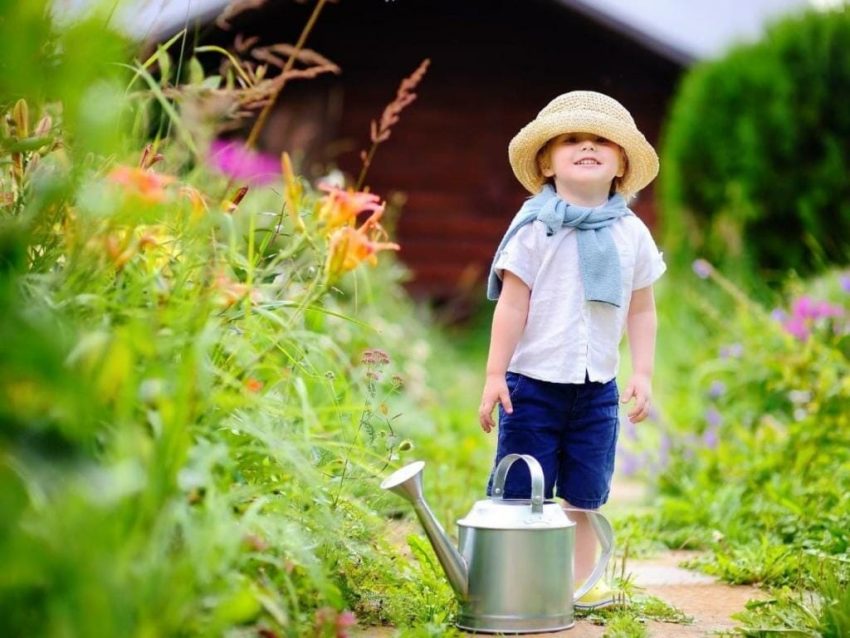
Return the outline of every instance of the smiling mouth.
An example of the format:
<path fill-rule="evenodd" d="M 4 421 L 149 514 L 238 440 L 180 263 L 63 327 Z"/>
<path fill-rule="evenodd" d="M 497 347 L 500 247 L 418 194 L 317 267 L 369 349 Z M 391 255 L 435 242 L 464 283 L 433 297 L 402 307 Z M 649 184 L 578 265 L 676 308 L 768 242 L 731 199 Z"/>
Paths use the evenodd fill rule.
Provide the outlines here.
<path fill-rule="evenodd" d="M 587 158 L 581 160 L 577 162 L 575 162 L 575 165 L 601 165 L 599 164 L 601 163 L 596 160 Z"/>

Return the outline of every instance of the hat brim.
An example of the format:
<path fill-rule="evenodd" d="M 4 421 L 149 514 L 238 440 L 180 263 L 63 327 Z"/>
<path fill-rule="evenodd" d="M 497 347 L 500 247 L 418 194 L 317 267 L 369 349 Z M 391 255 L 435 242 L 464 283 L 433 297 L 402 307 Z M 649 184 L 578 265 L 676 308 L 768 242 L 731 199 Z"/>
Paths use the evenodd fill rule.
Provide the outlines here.
<path fill-rule="evenodd" d="M 555 113 L 537 118 L 521 129 L 509 144 L 509 160 L 515 176 L 525 188 L 533 194 L 539 192 L 545 182 L 537 163 L 537 152 L 551 139 L 565 133 L 592 133 L 611 140 L 623 148 L 628 159 L 627 169 L 616 190 L 625 196 L 632 196 L 650 183 L 658 175 L 659 165 L 657 154 L 641 132 L 635 127 L 599 112 L 587 110 L 573 110 L 568 112 Z"/>

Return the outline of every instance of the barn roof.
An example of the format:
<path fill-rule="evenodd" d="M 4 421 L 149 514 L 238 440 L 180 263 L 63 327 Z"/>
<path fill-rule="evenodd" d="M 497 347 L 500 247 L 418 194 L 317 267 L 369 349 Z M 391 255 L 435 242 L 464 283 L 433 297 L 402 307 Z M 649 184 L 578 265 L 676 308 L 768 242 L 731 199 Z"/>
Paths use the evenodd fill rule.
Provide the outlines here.
<path fill-rule="evenodd" d="M 823 8 L 838 4 L 843 0 L 690 0 L 686 3 L 679 0 L 551 0 L 583 14 L 666 58 L 684 66 L 696 61 L 717 56 L 734 43 L 758 38 L 769 20 L 811 7 Z M 228 4 L 228 0 L 126 0 L 117 9 L 113 19 L 124 30 L 137 39 L 163 39 L 178 31 L 188 22 L 210 20 Z M 54 5 L 60 14 L 72 15 L 84 10 L 94 0 L 54 0 Z M 236 0 L 235 4 L 251 7 L 263 4 L 262 0 Z"/>

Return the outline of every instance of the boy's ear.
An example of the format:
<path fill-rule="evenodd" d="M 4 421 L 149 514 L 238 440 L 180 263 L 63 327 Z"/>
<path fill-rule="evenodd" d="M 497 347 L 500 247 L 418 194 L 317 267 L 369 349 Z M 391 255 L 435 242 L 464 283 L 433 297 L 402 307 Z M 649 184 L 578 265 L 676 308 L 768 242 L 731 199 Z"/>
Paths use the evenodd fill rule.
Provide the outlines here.
<path fill-rule="evenodd" d="M 628 168 L 628 158 L 624 151 L 621 148 L 620 154 L 620 158 L 618 170 L 615 177 L 621 178 L 624 176 Z"/>
<path fill-rule="evenodd" d="M 539 170 L 543 177 L 554 177 L 554 171 L 551 166 L 550 143 L 548 142 L 538 150 L 536 158 L 538 170 Z"/>

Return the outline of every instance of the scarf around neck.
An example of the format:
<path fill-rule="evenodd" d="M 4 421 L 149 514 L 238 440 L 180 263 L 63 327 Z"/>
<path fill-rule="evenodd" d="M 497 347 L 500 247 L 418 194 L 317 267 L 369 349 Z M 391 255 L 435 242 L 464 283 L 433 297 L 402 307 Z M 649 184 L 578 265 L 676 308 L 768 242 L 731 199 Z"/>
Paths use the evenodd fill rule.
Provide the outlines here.
<path fill-rule="evenodd" d="M 609 226 L 621 217 L 634 214 L 626 205 L 624 198 L 618 194 L 613 195 L 601 206 L 590 208 L 570 204 L 558 196 L 553 186 L 547 183 L 540 192 L 526 201 L 512 221 L 496 252 L 488 279 L 487 299 L 496 300 L 501 292 L 502 283 L 495 271 L 496 260 L 518 230 L 527 224 L 537 220 L 546 226 L 547 236 L 551 236 L 564 227 L 574 227 L 577 231 L 577 238 L 580 273 L 587 301 L 603 302 L 618 307 L 622 305 L 622 287 L 619 256 Z"/>

